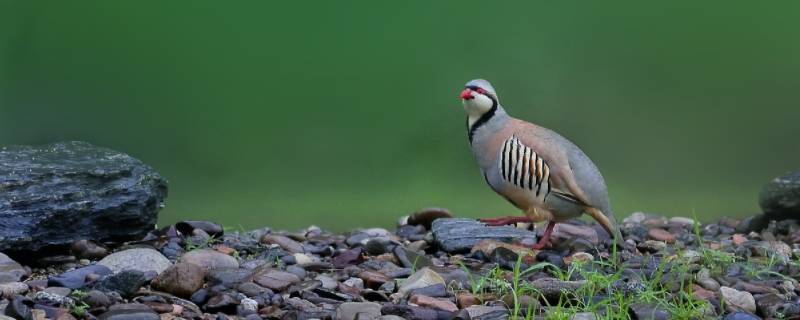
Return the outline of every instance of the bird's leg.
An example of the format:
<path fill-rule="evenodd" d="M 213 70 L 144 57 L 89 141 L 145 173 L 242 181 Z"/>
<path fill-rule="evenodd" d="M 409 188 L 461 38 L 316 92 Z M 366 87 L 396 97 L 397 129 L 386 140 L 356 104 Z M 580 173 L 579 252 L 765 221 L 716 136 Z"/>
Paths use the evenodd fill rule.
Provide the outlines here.
<path fill-rule="evenodd" d="M 500 226 L 512 224 L 517 223 L 530 223 L 531 221 L 529 217 L 523 216 L 505 216 L 507 217 L 491 218 L 487 218 L 479 219 L 479 221 L 488 225 L 489 226 Z"/>
<path fill-rule="evenodd" d="M 556 223 L 553 221 L 549 221 L 547 226 L 543 235 L 539 240 L 537 244 L 533 245 L 531 248 L 535 250 L 540 250 L 545 247 L 549 247 L 551 244 L 549 239 Z"/>

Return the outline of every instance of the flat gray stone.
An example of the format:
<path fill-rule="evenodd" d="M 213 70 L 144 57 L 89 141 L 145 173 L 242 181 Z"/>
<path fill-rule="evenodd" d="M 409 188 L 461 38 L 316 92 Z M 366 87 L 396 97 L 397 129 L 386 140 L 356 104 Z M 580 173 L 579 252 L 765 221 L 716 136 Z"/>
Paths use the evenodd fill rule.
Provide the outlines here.
<path fill-rule="evenodd" d="M 509 243 L 526 239 L 533 244 L 537 238 L 535 233 L 510 226 L 488 226 L 474 219 L 460 218 L 441 218 L 433 221 L 432 226 L 432 231 L 436 244 L 444 251 L 451 253 L 458 253 L 469 252 L 471 248 L 481 240 L 490 239 Z"/>
<path fill-rule="evenodd" d="M 134 248 L 112 253 L 101 260 L 96 264 L 108 267 L 114 273 L 118 273 L 125 270 L 135 270 L 145 273 L 149 271 L 154 271 L 159 274 L 172 265 L 170 261 L 159 252 L 153 249 L 147 248 Z"/>
<path fill-rule="evenodd" d="M 337 307 L 335 320 L 376 319 L 381 317 L 381 305 L 374 302 L 347 302 L 341 304 Z"/>

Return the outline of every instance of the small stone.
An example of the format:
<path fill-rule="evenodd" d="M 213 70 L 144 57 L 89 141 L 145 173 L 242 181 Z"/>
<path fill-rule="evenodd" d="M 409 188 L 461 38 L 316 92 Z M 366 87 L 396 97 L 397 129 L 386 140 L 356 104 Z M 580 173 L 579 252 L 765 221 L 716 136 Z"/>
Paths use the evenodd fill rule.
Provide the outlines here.
<path fill-rule="evenodd" d="M 478 305 L 474 305 L 465 309 L 468 313 L 471 319 L 503 319 L 507 318 L 508 314 L 508 310 L 504 307 L 500 306 L 490 306 Z"/>
<path fill-rule="evenodd" d="M 260 295 L 265 292 L 270 290 L 252 282 L 246 282 L 238 285 L 237 288 L 238 291 L 244 294 L 248 297 L 255 297 Z"/>
<path fill-rule="evenodd" d="M 35 303 L 30 299 L 23 296 L 18 296 L 9 301 L 9 302 L 5 309 L 5 315 L 9 316 L 12 319 L 32 319 L 32 314 L 31 309 Z"/>
<path fill-rule="evenodd" d="M 64 305 L 73 304 L 74 300 L 68 297 L 56 294 L 43 291 L 35 292 L 32 297 L 34 301 L 38 303 L 42 303 L 50 305 Z"/>
<path fill-rule="evenodd" d="M 101 291 L 97 290 L 90 290 L 82 300 L 86 304 L 93 308 L 106 307 L 110 306 L 112 303 L 107 295 Z"/>
<path fill-rule="evenodd" d="M 432 224 L 436 219 L 445 218 L 452 218 L 453 216 L 447 209 L 439 208 L 425 208 L 410 215 L 407 221 L 409 225 L 420 225 L 424 226 L 428 230 L 430 230 Z"/>
<path fill-rule="evenodd" d="M 726 309 L 731 312 L 742 311 L 753 313 L 756 311 L 756 306 L 754 297 L 748 292 L 736 290 L 736 289 L 724 286 L 720 287 L 720 293 L 725 303 Z"/>
<path fill-rule="evenodd" d="M 474 305 L 479 305 L 481 304 L 481 300 L 476 296 L 470 293 L 459 293 L 456 298 L 456 300 L 458 304 L 461 308 L 467 308 Z"/>
<path fill-rule="evenodd" d="M 15 296 L 23 295 L 27 293 L 30 287 L 26 284 L 21 282 L 8 282 L 0 284 L 0 298 L 12 298 Z"/>
<path fill-rule="evenodd" d="M 272 234 L 267 234 L 262 237 L 260 241 L 263 244 L 271 245 L 272 244 L 279 246 L 288 252 L 293 253 L 303 253 L 304 251 L 302 244 L 285 236 Z"/>
<path fill-rule="evenodd" d="M 106 278 L 99 284 L 98 288 L 105 291 L 116 291 L 123 297 L 132 297 L 147 281 L 146 277 L 141 271 L 133 270 L 126 270 L 110 276 Z"/>
<path fill-rule="evenodd" d="M 668 219 L 669 223 L 669 224 L 678 226 L 683 227 L 692 227 L 695 225 L 696 221 L 690 218 L 684 217 L 672 217 Z"/>
<path fill-rule="evenodd" d="M 600 241 L 598 232 L 590 226 L 584 226 L 565 223 L 558 223 L 554 228 L 551 237 L 553 243 L 560 243 L 570 241 L 574 239 L 581 239 L 586 240 L 593 245 L 597 245 Z"/>
<path fill-rule="evenodd" d="M 761 318 L 755 315 L 749 313 L 743 312 L 735 312 L 733 313 L 728 314 L 722 319 L 725 320 L 761 320 Z"/>
<path fill-rule="evenodd" d="M 98 318 L 98 320 L 160 320 L 159 315 L 148 308 L 146 310 L 138 309 L 120 309 L 110 310 L 102 314 Z"/>
<path fill-rule="evenodd" d="M 564 263 L 568 266 L 576 262 L 585 264 L 594 260 L 594 256 L 591 254 L 584 252 L 577 252 L 568 257 L 564 258 Z"/>
<path fill-rule="evenodd" d="M 647 240 L 637 245 L 637 247 L 640 251 L 648 253 L 656 253 L 661 251 L 665 249 L 667 245 L 666 243 L 662 241 L 652 240 Z"/>
<path fill-rule="evenodd" d="M 227 288 L 234 288 L 236 285 L 245 281 L 252 275 L 252 271 L 250 270 L 234 268 L 218 268 L 205 273 L 205 277 L 209 285 L 210 286 L 221 285 Z"/>
<path fill-rule="evenodd" d="M 720 284 L 716 280 L 712 278 L 710 274 L 710 270 L 706 268 L 702 268 L 697 274 L 696 278 L 696 282 L 705 289 L 716 292 L 720 289 Z"/>
<path fill-rule="evenodd" d="M 72 289 L 78 289 L 84 287 L 87 279 L 92 274 L 101 276 L 111 274 L 112 270 L 105 266 L 97 264 L 84 267 L 57 275 L 48 277 L 48 286 L 60 286 Z"/>
<path fill-rule="evenodd" d="M 407 319 L 433 320 L 436 319 L 449 319 L 452 313 L 444 311 L 437 310 L 408 305 L 402 305 L 384 304 L 381 309 L 381 313 L 385 315 L 395 315 Z"/>
<path fill-rule="evenodd" d="M 667 311 L 660 308 L 656 305 L 653 305 L 641 303 L 630 305 L 630 309 L 634 315 L 634 319 L 642 319 L 661 320 L 665 320 L 670 319 L 670 313 Z"/>
<path fill-rule="evenodd" d="M 70 288 L 62 287 L 58 287 L 52 286 L 54 287 L 48 287 L 41 291 L 43 291 L 63 296 L 69 296 L 72 291 Z"/>
<path fill-rule="evenodd" d="M 323 275 L 318 275 L 315 279 L 320 281 L 322 284 L 323 288 L 331 290 L 336 288 L 337 286 L 337 281 L 330 277 L 331 276 Z"/>
<path fill-rule="evenodd" d="M 245 310 L 254 312 L 258 310 L 258 302 L 255 300 L 248 298 L 242 298 L 240 301 L 240 306 Z"/>
<path fill-rule="evenodd" d="M 23 277 L 28 275 L 28 271 L 21 265 L 6 255 L 0 252 L 0 283 L 13 282 L 20 281 Z"/>
<path fill-rule="evenodd" d="M 648 231 L 648 235 L 651 239 L 659 241 L 662 241 L 667 243 L 672 244 L 675 242 L 675 236 L 671 233 L 670 232 L 663 229 L 657 228 L 653 228 Z"/>
<path fill-rule="evenodd" d="M 363 262 L 363 258 L 362 254 L 364 248 L 358 247 L 356 248 L 340 252 L 333 257 L 331 262 L 335 268 L 343 269 L 344 268 L 351 265 L 355 265 Z"/>
<path fill-rule="evenodd" d="M 294 274 L 269 268 L 255 273 L 253 280 L 256 283 L 264 287 L 277 291 L 281 291 L 293 284 L 301 281 L 301 279 Z"/>
<path fill-rule="evenodd" d="M 737 233 L 732 236 L 732 241 L 735 246 L 740 246 L 744 244 L 747 240 L 746 236 Z"/>
<path fill-rule="evenodd" d="M 297 265 L 304 266 L 306 266 L 311 265 L 315 263 L 320 262 L 319 259 L 316 258 L 310 255 L 302 253 L 295 253 L 293 255 L 295 259 Z"/>
<path fill-rule="evenodd" d="M 402 284 L 396 293 L 397 297 L 404 297 L 412 290 L 422 288 L 433 285 L 438 284 L 445 284 L 443 277 L 434 271 L 429 268 L 422 268 L 410 276 L 409 278 L 402 282 Z"/>
<path fill-rule="evenodd" d="M 444 297 L 448 296 L 448 294 L 445 285 L 440 283 L 420 288 L 410 290 L 408 293 L 409 296 L 416 295 L 422 295 L 432 297 Z"/>
<path fill-rule="evenodd" d="M 229 294 L 219 294 L 209 299 L 205 305 L 205 309 L 210 312 L 234 313 L 236 307 L 240 302 Z"/>
<path fill-rule="evenodd" d="M 108 249 L 92 241 L 83 239 L 73 242 L 70 249 L 71 253 L 80 259 L 100 259 L 108 255 Z"/>
<path fill-rule="evenodd" d="M 420 294 L 416 294 L 411 296 L 409 302 L 417 305 L 423 307 L 441 310 L 453 312 L 457 311 L 458 307 L 454 303 L 449 300 L 436 298 Z"/>
<path fill-rule="evenodd" d="M 180 262 L 188 263 L 192 263 L 197 265 L 208 271 L 219 269 L 232 268 L 239 269 L 239 264 L 237 260 L 231 256 L 209 249 L 196 249 L 198 250 L 193 250 L 186 253 L 180 258 Z"/>
<path fill-rule="evenodd" d="M 101 260 L 96 264 L 109 268 L 114 273 L 118 273 L 125 270 L 134 270 L 142 272 L 155 271 L 153 272 L 160 273 L 167 269 L 172 263 L 159 252 L 150 248 L 134 248 L 112 253 Z"/>
<path fill-rule="evenodd" d="M 195 264 L 180 262 L 170 267 L 160 274 L 152 281 L 152 286 L 157 289 L 184 298 L 188 298 L 203 286 L 203 280 L 206 272 L 203 268 Z"/>
<path fill-rule="evenodd" d="M 367 270 L 359 273 L 358 277 L 364 281 L 365 286 L 369 288 L 376 289 L 383 284 L 394 280 L 387 276 L 382 273 L 374 271 Z"/>
<path fill-rule="evenodd" d="M 364 284 L 364 280 L 360 278 L 350 278 L 346 280 L 341 284 L 354 288 L 359 289 L 363 289 L 365 288 Z"/>
<path fill-rule="evenodd" d="M 336 309 L 336 313 L 335 320 L 358 320 L 365 319 L 372 320 L 381 317 L 381 305 L 373 302 L 346 302 L 339 305 Z"/>

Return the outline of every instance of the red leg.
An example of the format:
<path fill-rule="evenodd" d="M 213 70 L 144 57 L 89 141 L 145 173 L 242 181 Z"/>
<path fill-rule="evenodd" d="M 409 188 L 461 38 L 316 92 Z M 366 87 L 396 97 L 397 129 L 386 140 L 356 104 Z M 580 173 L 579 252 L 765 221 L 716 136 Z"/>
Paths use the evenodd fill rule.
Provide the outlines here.
<path fill-rule="evenodd" d="M 543 235 L 539 240 L 537 244 L 533 245 L 531 248 L 535 250 L 540 250 L 545 247 L 549 247 L 551 245 L 550 242 L 550 237 L 556 223 L 554 221 L 550 221 L 547 226 Z"/>
<path fill-rule="evenodd" d="M 526 223 L 530 223 L 532 221 L 528 217 L 524 216 L 506 216 L 508 217 L 493 218 L 489 218 L 479 219 L 479 221 L 484 223 L 490 226 L 500 226 L 512 224 L 520 222 Z"/>

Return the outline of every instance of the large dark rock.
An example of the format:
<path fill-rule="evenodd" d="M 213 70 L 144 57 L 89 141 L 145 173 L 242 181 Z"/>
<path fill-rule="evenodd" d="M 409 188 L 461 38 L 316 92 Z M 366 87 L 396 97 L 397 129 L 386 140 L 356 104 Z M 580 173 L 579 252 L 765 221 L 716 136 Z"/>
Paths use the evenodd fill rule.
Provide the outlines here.
<path fill-rule="evenodd" d="M 800 218 L 800 171 L 794 171 L 773 179 L 762 188 L 759 199 L 760 206 L 764 212 L 769 218 L 777 220 L 791 218 Z"/>
<path fill-rule="evenodd" d="M 153 229 L 167 193 L 167 181 L 151 168 L 138 160 L 127 155 L 108 149 L 100 148 L 84 142 L 65 142 L 41 146 L 13 146 L 0 149 L 0 250 L 10 254 L 66 247 L 76 240 L 87 239 L 103 242 L 140 239 L 149 231 Z"/>
<path fill-rule="evenodd" d="M 510 226 L 488 226 L 473 219 L 459 218 L 441 218 L 432 222 L 432 231 L 436 244 L 443 250 L 450 253 L 467 252 L 476 244 L 480 241 L 486 239 L 491 239 L 505 242 L 520 241 L 526 240 L 533 243 L 536 239 L 535 233 Z"/>

